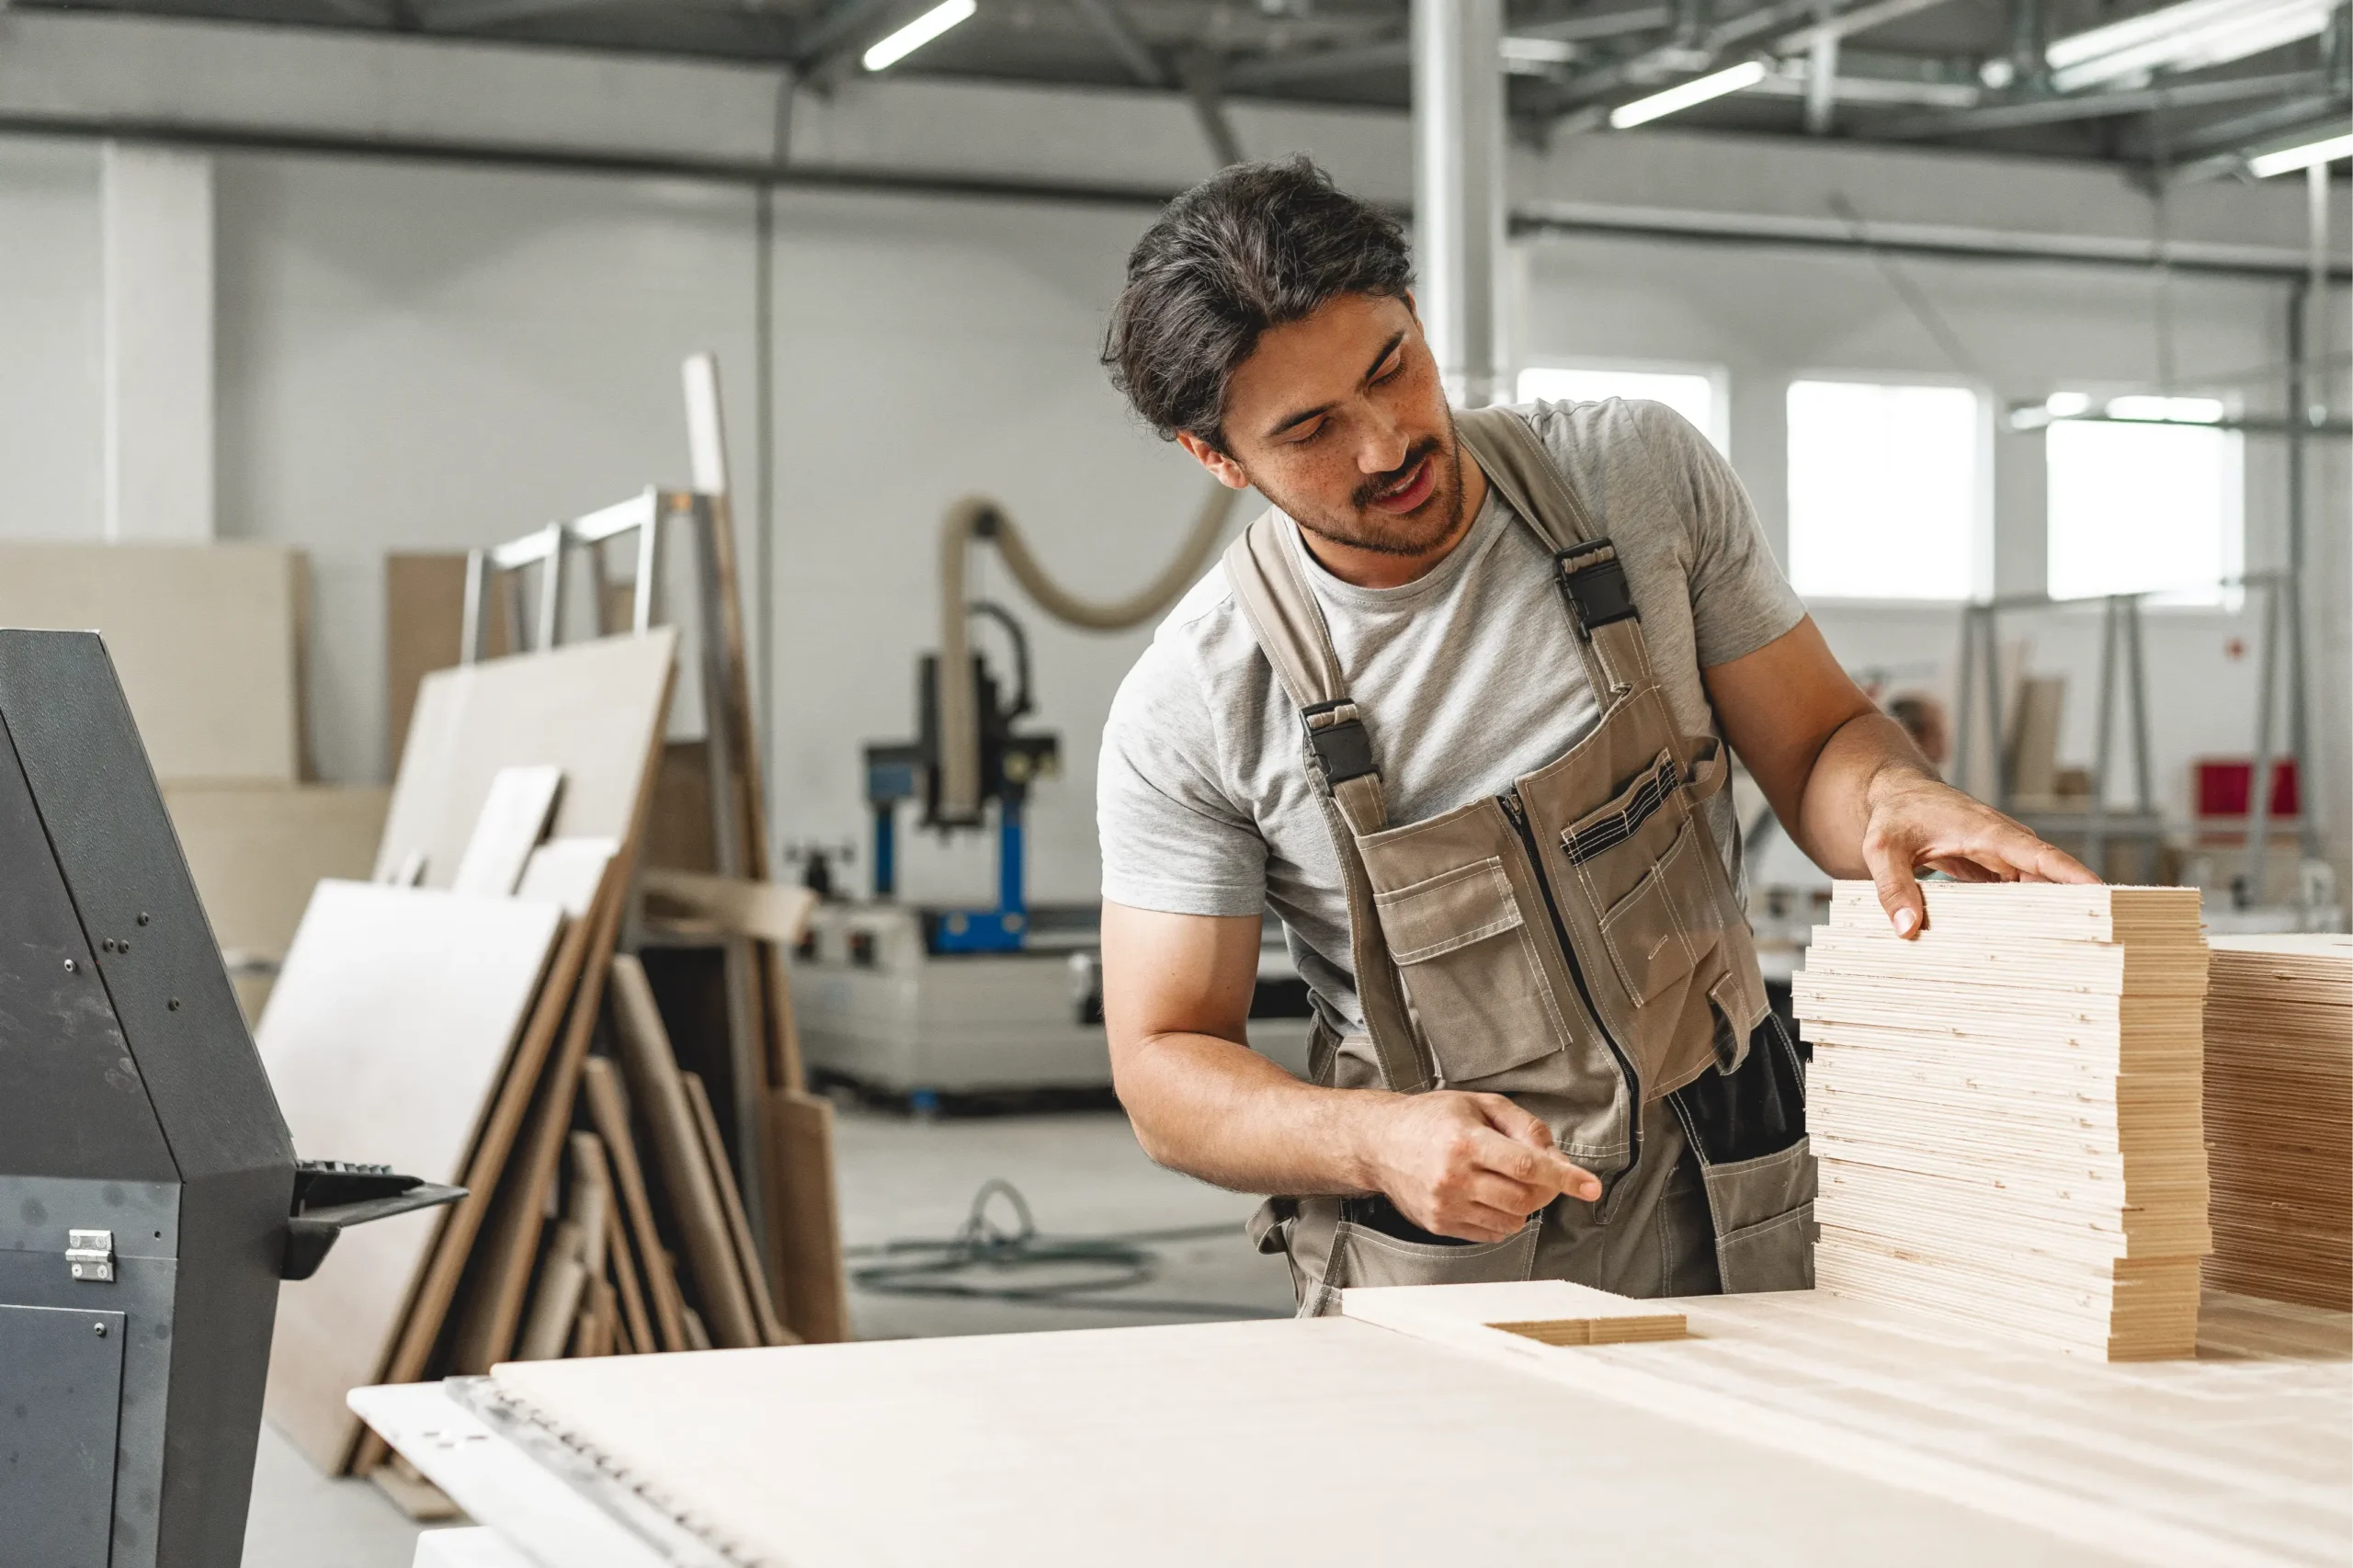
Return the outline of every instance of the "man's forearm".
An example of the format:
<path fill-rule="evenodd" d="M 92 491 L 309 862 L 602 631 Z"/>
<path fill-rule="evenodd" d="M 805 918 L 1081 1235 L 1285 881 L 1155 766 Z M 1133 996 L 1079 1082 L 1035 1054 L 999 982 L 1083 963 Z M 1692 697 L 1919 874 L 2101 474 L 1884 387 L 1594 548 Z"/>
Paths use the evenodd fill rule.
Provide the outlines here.
<path fill-rule="evenodd" d="M 1866 877 L 1871 874 L 1861 850 L 1876 790 L 1895 779 L 1934 778 L 1936 775 L 1907 733 L 1893 719 L 1875 710 L 1852 717 L 1833 733 L 1817 755 L 1803 784 L 1793 835 L 1799 846 L 1816 864 L 1835 877 Z"/>
<path fill-rule="evenodd" d="M 1300 1195 L 1363 1193 L 1376 1188 L 1367 1148 L 1370 1124 L 1390 1095 L 1381 1091 L 1328 1089 L 1304 1083 L 1242 1044 L 1204 1034 L 1169 1033 L 1145 1038 L 1118 1054 L 1115 1085 L 1145 1152 L 1163 1165 L 1236 1191 Z"/>

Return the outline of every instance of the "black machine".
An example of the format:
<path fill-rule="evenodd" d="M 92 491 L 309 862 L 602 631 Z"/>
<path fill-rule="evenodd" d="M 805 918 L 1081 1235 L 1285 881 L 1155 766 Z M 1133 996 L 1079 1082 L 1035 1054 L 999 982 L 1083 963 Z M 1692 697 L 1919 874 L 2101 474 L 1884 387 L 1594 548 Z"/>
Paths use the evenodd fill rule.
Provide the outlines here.
<path fill-rule="evenodd" d="M 299 1163 L 230 983 L 107 652 L 96 633 L 0 630 L 0 1562 L 51 1568 L 233 1568 L 241 1559 L 278 1283 L 313 1273 L 343 1227 L 462 1196 L 378 1167 Z"/>

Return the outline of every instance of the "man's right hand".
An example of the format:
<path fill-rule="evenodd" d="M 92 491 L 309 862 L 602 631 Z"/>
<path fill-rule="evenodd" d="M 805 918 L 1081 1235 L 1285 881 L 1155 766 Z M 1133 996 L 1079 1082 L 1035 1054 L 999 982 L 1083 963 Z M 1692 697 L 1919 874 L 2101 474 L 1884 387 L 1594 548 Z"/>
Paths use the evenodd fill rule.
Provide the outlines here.
<path fill-rule="evenodd" d="M 1438 1090 L 1412 1096 L 1384 1096 L 1368 1131 L 1364 1156 L 1374 1186 L 1414 1222 L 1437 1234 L 1482 1243 L 1505 1240 L 1523 1228 L 1527 1217 L 1562 1194 L 1590 1201 L 1601 1197 L 1600 1181 L 1557 1152 L 1546 1123 L 1500 1095 Z"/>

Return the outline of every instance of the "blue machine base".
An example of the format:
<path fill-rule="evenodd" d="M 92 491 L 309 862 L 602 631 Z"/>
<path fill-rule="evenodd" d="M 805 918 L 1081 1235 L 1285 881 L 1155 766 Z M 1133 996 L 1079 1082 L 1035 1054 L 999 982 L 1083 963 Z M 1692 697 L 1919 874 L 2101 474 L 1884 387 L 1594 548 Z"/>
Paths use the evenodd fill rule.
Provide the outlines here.
<path fill-rule="evenodd" d="M 1023 951 L 1029 922 L 1024 914 L 992 910 L 949 910 L 926 913 L 925 923 L 926 948 L 934 954 L 1010 953 Z"/>

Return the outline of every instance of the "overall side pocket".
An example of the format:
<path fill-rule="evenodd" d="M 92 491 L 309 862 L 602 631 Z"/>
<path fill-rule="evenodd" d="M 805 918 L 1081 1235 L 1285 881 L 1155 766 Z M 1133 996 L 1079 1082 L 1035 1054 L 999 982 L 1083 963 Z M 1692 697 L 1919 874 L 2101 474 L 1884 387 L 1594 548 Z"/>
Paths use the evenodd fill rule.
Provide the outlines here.
<path fill-rule="evenodd" d="M 1415 1014 L 1442 1080 L 1450 1086 L 1486 1078 L 1565 1049 L 1568 1034 L 1526 917 L 1500 857 L 1490 857 L 1375 898 L 1377 914 Z"/>

